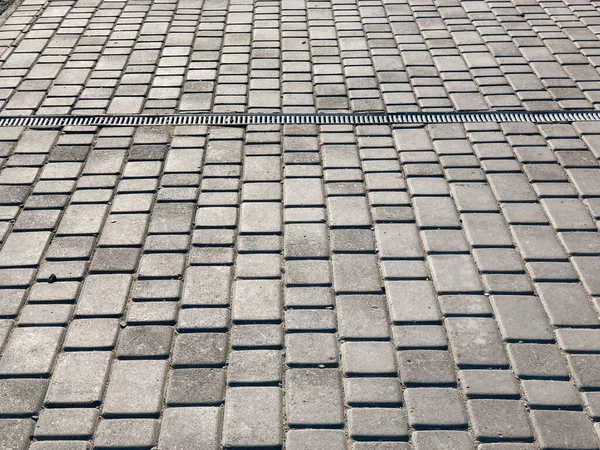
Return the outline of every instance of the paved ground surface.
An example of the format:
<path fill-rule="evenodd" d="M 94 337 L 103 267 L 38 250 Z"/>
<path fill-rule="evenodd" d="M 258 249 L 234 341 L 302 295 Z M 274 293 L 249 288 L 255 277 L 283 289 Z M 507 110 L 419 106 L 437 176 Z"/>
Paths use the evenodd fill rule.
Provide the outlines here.
<path fill-rule="evenodd" d="M 598 449 L 600 410 L 600 234 L 600 124 L 547 125 L 486 123 L 395 128 L 384 126 L 324 126 L 77 128 L 58 130 L 0 128 L 0 449 L 153 448 L 163 449 L 280 448 L 291 450 L 446 450 Z M 600 8 L 595 1 L 334 0 L 330 1 L 148 0 L 26 0 L 0 29 L 2 114 L 110 113 L 378 111 L 595 108 L 600 104 Z"/>

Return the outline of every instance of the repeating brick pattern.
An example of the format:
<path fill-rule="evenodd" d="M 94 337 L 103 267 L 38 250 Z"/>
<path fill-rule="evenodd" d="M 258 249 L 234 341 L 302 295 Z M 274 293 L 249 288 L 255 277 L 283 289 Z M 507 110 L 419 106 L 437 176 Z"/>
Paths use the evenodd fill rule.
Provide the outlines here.
<path fill-rule="evenodd" d="M 32 450 L 106 448 L 184 449 L 254 448 L 387 450 L 470 449 L 597 449 L 600 430 L 600 234 L 600 131 L 595 123 L 551 124 L 482 123 L 417 126 L 269 125 L 238 127 L 73 127 L 62 130 L 0 129 L 0 448 Z M 599 10 L 596 2 L 515 0 L 330 0 L 207 0 L 117 1 L 25 0 L 0 28 L 0 107 L 2 114 L 171 113 L 209 112 L 315 113 L 594 108 L 600 103 Z"/>

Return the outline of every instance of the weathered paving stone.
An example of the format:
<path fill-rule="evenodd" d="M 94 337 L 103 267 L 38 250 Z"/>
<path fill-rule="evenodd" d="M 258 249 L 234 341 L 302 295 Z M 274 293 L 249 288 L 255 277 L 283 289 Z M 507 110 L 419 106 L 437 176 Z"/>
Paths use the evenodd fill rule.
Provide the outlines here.
<path fill-rule="evenodd" d="M 228 389 L 225 404 L 222 444 L 225 448 L 246 447 L 261 447 L 265 448 L 281 446 L 283 441 L 283 432 L 281 419 L 282 413 L 282 390 L 277 387 L 232 387 Z"/>
<path fill-rule="evenodd" d="M 406 414 L 402 409 L 388 408 L 350 408 L 348 411 L 348 426 L 350 436 L 355 439 L 400 439 L 408 435 L 408 429 L 407 425 Z"/>
<path fill-rule="evenodd" d="M 533 437 L 527 414 L 522 403 L 517 400 L 485 400 L 468 400 L 467 406 L 475 438 L 481 440 L 491 439 L 498 440 L 527 440 Z"/>
<path fill-rule="evenodd" d="M 346 450 L 346 436 L 342 430 L 305 429 L 307 430 L 298 429 L 300 430 L 291 430 L 286 433 L 286 448 L 293 450 L 318 450 L 322 448 L 329 448 L 332 450 Z"/>
<path fill-rule="evenodd" d="M 112 368 L 109 385 L 108 384 L 102 410 L 103 416 L 108 417 L 112 416 L 135 415 L 157 416 L 160 412 L 167 369 L 167 362 L 158 360 L 140 360 L 138 361 L 115 361 Z"/>
<path fill-rule="evenodd" d="M 46 405 L 79 405 L 83 406 L 96 405 L 101 401 L 108 376 L 109 366 L 112 359 L 112 353 L 104 351 L 105 352 L 68 352 L 62 353 L 58 360 L 51 379 L 45 401 Z"/>
<path fill-rule="evenodd" d="M 34 376 L 41 376 L 50 374 L 53 365 L 58 353 L 60 343 L 65 329 L 61 327 L 26 327 L 24 328 L 16 328 L 12 333 L 4 349 L 2 357 L 0 359 L 0 374 L 6 375 L 19 376 L 31 375 Z M 26 359 L 23 355 L 30 355 Z"/>
<path fill-rule="evenodd" d="M 421 428 L 446 428 L 450 427 L 455 428 L 462 428 L 467 426 L 467 417 L 464 409 L 463 402 L 458 390 L 446 388 L 410 388 L 405 390 L 404 395 L 408 416 L 409 424 L 416 429 Z"/>
<path fill-rule="evenodd" d="M 0 414 L 6 416 L 6 415 L 23 416 L 31 416 L 36 414 L 40 408 L 47 388 L 48 381 L 40 379 L 26 379 L 11 378 L 0 380 Z"/>
<path fill-rule="evenodd" d="M 584 414 L 578 411 L 532 411 L 531 416 L 534 431 L 541 449 L 560 448 L 598 449 L 598 442 L 591 423 Z"/>
<path fill-rule="evenodd" d="M 344 422 L 343 415 L 342 382 L 338 369 L 287 369 L 286 374 L 286 399 L 287 421 L 290 426 L 329 426 L 340 425 Z"/>
<path fill-rule="evenodd" d="M 30 441 L 31 434 L 35 423 L 32 419 L 26 419 L 4 418 L 0 420 L 0 443 L 4 449 L 19 450 L 26 449 Z"/>
<path fill-rule="evenodd" d="M 467 317 L 450 317 L 445 320 L 451 349 L 456 363 L 460 368 L 477 367 L 508 367 L 508 361 L 497 326 L 494 320 L 489 318 Z"/>
<path fill-rule="evenodd" d="M 224 333 L 185 333 L 177 335 L 173 349 L 173 367 L 210 366 L 222 366 L 225 364 L 228 341 L 228 335 Z"/>
<path fill-rule="evenodd" d="M 101 421 L 98 426 L 94 440 L 95 447 L 100 449 L 123 448 L 128 446 L 142 448 L 147 447 L 151 447 L 156 443 L 159 427 L 158 421 L 153 419 L 144 419 L 136 418 L 134 419 L 106 419 Z"/>
<path fill-rule="evenodd" d="M 459 450 L 472 450 L 475 448 L 472 437 L 468 432 L 462 431 L 449 431 L 417 431 L 413 433 L 412 440 L 416 450 L 431 450 L 435 449 L 446 450 L 454 449 Z"/>
<path fill-rule="evenodd" d="M 193 448 L 210 450 L 219 448 L 219 438 L 222 413 L 219 408 L 213 407 L 186 407 L 184 408 L 168 408 L 164 410 L 158 442 L 158 449 L 174 449 Z"/>
<path fill-rule="evenodd" d="M 171 372 L 167 388 L 166 401 L 168 406 L 194 406 L 217 405 L 222 402 L 225 388 L 225 374 L 223 370 L 218 368 L 184 368 L 182 369 L 175 369 Z"/>
<path fill-rule="evenodd" d="M 93 435 L 96 424 L 99 414 L 98 410 L 93 408 L 69 408 L 65 409 L 46 409 L 41 412 L 34 431 L 35 438 L 72 438 L 87 439 Z"/>

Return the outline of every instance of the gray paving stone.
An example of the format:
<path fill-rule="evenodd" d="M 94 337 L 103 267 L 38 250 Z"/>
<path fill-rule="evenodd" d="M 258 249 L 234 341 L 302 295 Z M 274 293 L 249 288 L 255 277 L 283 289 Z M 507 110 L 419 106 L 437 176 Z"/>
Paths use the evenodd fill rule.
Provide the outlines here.
<path fill-rule="evenodd" d="M 529 405 L 533 407 L 568 408 L 580 408 L 582 403 L 577 390 L 571 382 L 565 381 L 526 380 L 523 380 L 523 386 L 525 397 Z"/>
<path fill-rule="evenodd" d="M 230 300 L 231 268 L 226 266 L 195 266 L 193 267 L 188 267 L 184 275 L 184 282 L 182 298 L 182 305 L 209 306 L 229 306 Z"/>
<path fill-rule="evenodd" d="M 228 389 L 225 403 L 222 445 L 227 448 L 236 447 L 262 447 L 266 448 L 280 446 L 283 442 L 283 433 L 281 420 L 282 412 L 282 390 L 277 387 L 232 387 Z"/>
<path fill-rule="evenodd" d="M 167 369 L 167 361 L 153 360 L 139 360 L 137 361 L 114 361 L 113 366 L 102 409 L 102 413 L 104 417 L 131 415 L 144 415 L 149 416 L 158 415 L 161 409 L 163 393 Z"/>
<path fill-rule="evenodd" d="M 508 344 L 507 349 L 515 374 L 521 378 L 568 378 L 568 370 L 564 360 L 557 346 L 553 344 L 526 344 Z"/>
<path fill-rule="evenodd" d="M 600 355 L 594 354 L 576 354 L 572 355 L 568 355 L 567 359 L 572 377 L 576 385 L 580 389 L 588 389 L 600 386 L 600 378 L 598 374 L 598 369 L 600 362 Z"/>
<path fill-rule="evenodd" d="M 221 422 L 221 411 L 215 407 L 187 407 L 183 408 L 168 408 L 164 410 L 158 443 L 158 449 L 176 449 L 195 448 L 203 450 L 211 450 L 219 448 L 219 438 Z"/>
<path fill-rule="evenodd" d="M 39 438 L 76 438 L 83 439 L 90 438 L 94 432 L 99 414 L 97 409 L 93 408 L 68 408 L 66 409 L 46 409 L 41 412 L 34 431 L 34 437 Z"/>
<path fill-rule="evenodd" d="M 131 283 L 131 276 L 126 274 L 96 274 L 87 276 L 83 285 L 77 305 L 75 313 L 77 317 L 109 315 L 118 316 L 122 314 L 124 310 Z"/>
<path fill-rule="evenodd" d="M 229 356 L 228 371 L 228 383 L 231 385 L 270 385 L 280 383 L 283 377 L 282 362 L 282 356 L 280 350 L 246 350 L 242 351 L 232 351 Z"/>
<path fill-rule="evenodd" d="M 407 386 L 454 386 L 456 383 L 456 377 L 453 363 L 449 353 L 444 350 L 407 350 L 398 352 L 398 358 L 400 377 L 403 383 Z"/>
<path fill-rule="evenodd" d="M 156 443 L 159 427 L 158 421 L 153 419 L 146 419 L 136 418 L 134 419 L 113 419 L 103 420 L 99 422 L 94 441 L 95 448 L 104 449 L 125 448 L 129 447 L 150 448 Z"/>
<path fill-rule="evenodd" d="M 336 307 L 339 325 L 339 338 L 346 339 L 389 338 L 389 320 L 387 316 L 385 300 L 383 296 L 341 295 L 336 297 Z"/>
<path fill-rule="evenodd" d="M 4 416 L 31 416 L 36 415 L 41 406 L 48 384 L 46 380 L 38 379 L 26 379 L 11 378 L 0 380 L 0 413 Z"/>
<path fill-rule="evenodd" d="M 468 398 L 513 398 L 518 399 L 520 396 L 519 386 L 513 373 L 508 370 L 460 370 L 458 376 L 461 387 Z"/>
<path fill-rule="evenodd" d="M 333 254 L 333 270 L 334 288 L 337 294 L 358 293 L 377 293 L 381 292 L 381 285 L 377 255 L 359 254 Z"/>
<path fill-rule="evenodd" d="M 497 326 L 494 320 L 489 318 L 467 317 L 451 317 L 445 319 L 450 345 L 455 362 L 461 368 L 477 367 L 486 368 L 503 368 L 508 366 L 508 361 Z"/>
<path fill-rule="evenodd" d="M 435 449 L 444 450 L 449 450 L 453 449 L 460 450 L 473 450 L 475 447 L 472 438 L 468 432 L 462 431 L 439 431 L 417 431 L 412 434 L 412 440 L 416 450 L 431 450 Z"/>
<path fill-rule="evenodd" d="M 332 332 L 336 331 L 336 323 L 335 312 L 330 309 L 288 309 L 285 313 L 285 327 L 288 332 L 304 332 L 309 331 Z"/>
<path fill-rule="evenodd" d="M 395 361 L 394 349 L 390 342 L 345 342 L 341 345 L 342 359 L 342 365 L 344 374 L 348 376 L 359 375 L 393 375 L 397 373 Z"/>
<path fill-rule="evenodd" d="M 214 368 L 193 368 L 189 369 L 174 369 L 170 375 L 166 400 L 168 406 L 217 405 L 221 403 L 224 395 L 225 383 L 225 375 L 223 370 Z"/>
<path fill-rule="evenodd" d="M 286 335 L 285 345 L 286 347 L 286 362 L 289 367 L 318 366 L 336 365 L 338 361 L 338 343 L 335 334 L 327 333 L 292 333 Z"/>
<path fill-rule="evenodd" d="M 307 429 L 289 430 L 286 435 L 286 448 L 290 450 L 320 450 L 326 448 L 333 450 L 346 450 L 346 436 L 342 430 Z"/>
<path fill-rule="evenodd" d="M 6 375 L 19 376 L 31 375 L 36 376 L 49 375 L 59 350 L 59 346 L 64 332 L 64 328 L 58 327 L 30 327 L 20 328 L 14 329 L 4 349 L 0 362 L 0 374 Z M 27 358 L 22 358 L 26 354 L 30 356 Z"/>
<path fill-rule="evenodd" d="M 112 353 L 106 352 L 65 352 L 60 355 L 52 376 L 45 401 L 48 406 L 74 405 L 85 406 L 93 406 L 99 404 L 102 399 L 108 377 L 109 367 L 112 360 Z"/>
<path fill-rule="evenodd" d="M 342 425 L 344 421 L 343 414 L 342 383 L 340 372 L 336 369 L 287 369 L 286 374 L 286 399 L 287 421 L 290 426 L 317 426 L 321 425 L 338 426 Z"/>
<path fill-rule="evenodd" d="M 167 326 L 130 326 L 123 329 L 120 335 L 119 344 L 117 351 L 117 357 L 121 359 L 128 358 L 144 358 L 168 357 L 170 352 L 173 334 L 172 328 Z"/>
<path fill-rule="evenodd" d="M 427 281 L 386 281 L 385 285 L 389 308 L 390 315 L 393 323 L 437 322 L 441 321 L 441 316 L 439 310 L 435 293 L 431 282 Z"/>
<path fill-rule="evenodd" d="M 421 428 L 461 428 L 466 427 L 468 423 L 462 399 L 458 390 L 447 388 L 407 388 L 404 393 L 408 418 L 410 426 L 416 429 Z"/>
<path fill-rule="evenodd" d="M 38 231 L 34 232 L 14 232 L 10 234 L 0 251 L 0 267 L 12 267 L 35 266 L 39 264 L 46 248 L 50 241 L 51 233 L 44 231 Z"/>
<path fill-rule="evenodd" d="M 482 290 L 478 275 L 477 270 L 470 255 L 429 255 L 428 259 L 431 268 L 434 284 L 436 289 L 439 294 L 481 292 Z"/>
<path fill-rule="evenodd" d="M 532 411 L 531 415 L 533 427 L 541 449 L 562 448 L 598 449 L 598 441 L 593 429 L 592 424 L 583 413 L 576 411 Z"/>
<path fill-rule="evenodd" d="M 348 411 L 348 426 L 350 438 L 358 439 L 400 439 L 408 435 L 408 431 L 406 414 L 402 409 L 392 408 L 350 408 Z"/>
<path fill-rule="evenodd" d="M 490 299 L 503 338 L 508 341 L 552 341 L 554 337 L 544 310 L 540 302 L 536 297 L 528 296 L 500 296 L 492 295 Z"/>
<path fill-rule="evenodd" d="M 93 318 L 88 319 L 78 319 L 74 320 L 69 324 L 63 345 L 66 350 L 100 350 L 113 349 L 116 345 L 119 328 L 119 320 L 107 318 Z"/>
<path fill-rule="evenodd" d="M 0 419 L 0 443 L 2 447 L 8 450 L 22 450 L 26 449 L 30 441 L 30 437 L 35 423 L 32 419 L 13 419 L 8 418 L 4 419 Z"/>
<path fill-rule="evenodd" d="M 527 415 L 522 403 L 517 400 L 468 400 L 467 407 L 471 421 L 474 437 L 479 440 L 492 439 L 496 440 L 500 439 L 505 440 L 527 440 L 533 438 Z"/>
<path fill-rule="evenodd" d="M 281 282 L 278 280 L 236 280 L 234 283 L 234 289 L 232 307 L 232 317 L 235 322 L 259 322 L 280 321 L 282 318 L 281 301 Z"/>

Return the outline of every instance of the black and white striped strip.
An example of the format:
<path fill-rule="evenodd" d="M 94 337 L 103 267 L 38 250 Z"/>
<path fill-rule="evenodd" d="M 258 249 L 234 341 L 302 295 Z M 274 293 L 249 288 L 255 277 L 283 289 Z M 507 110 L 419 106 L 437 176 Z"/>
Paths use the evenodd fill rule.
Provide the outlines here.
<path fill-rule="evenodd" d="M 567 123 L 589 121 L 600 121 L 600 111 L 590 110 L 560 110 L 556 111 L 532 112 L 528 111 L 480 112 L 418 112 L 396 113 L 365 113 L 343 114 L 324 113 L 310 114 L 228 114 L 206 113 L 159 115 L 85 115 L 27 116 L 0 116 L 0 127 L 58 128 L 68 126 L 111 126 L 201 125 L 234 126 L 280 124 L 313 124 L 317 125 L 340 124 L 357 125 L 380 124 L 394 125 L 411 124 L 460 123 L 507 122 L 558 123 Z"/>

